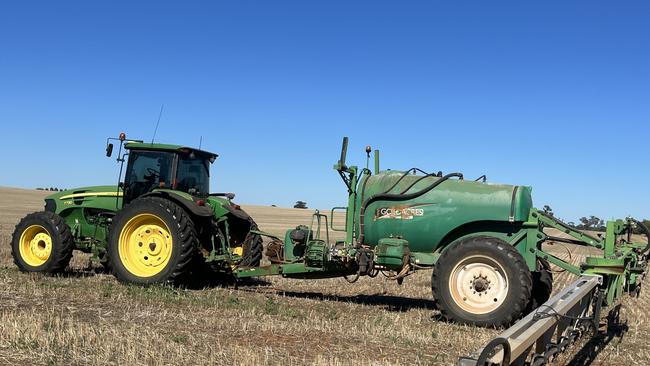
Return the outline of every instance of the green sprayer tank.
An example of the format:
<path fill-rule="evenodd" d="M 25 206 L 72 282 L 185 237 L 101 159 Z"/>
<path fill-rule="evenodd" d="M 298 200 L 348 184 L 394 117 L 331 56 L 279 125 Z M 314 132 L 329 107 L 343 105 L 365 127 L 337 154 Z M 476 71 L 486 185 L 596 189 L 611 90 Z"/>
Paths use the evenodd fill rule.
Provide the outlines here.
<path fill-rule="evenodd" d="M 356 231 L 361 242 L 372 247 L 382 238 L 400 238 L 406 240 L 411 251 L 416 252 L 434 252 L 439 247 L 462 236 L 467 232 L 476 232 L 482 226 L 494 228 L 496 223 L 508 223 L 509 231 L 517 231 L 520 223 L 525 221 L 532 206 L 531 187 L 496 184 L 458 179 L 446 179 L 440 175 L 415 175 L 416 169 L 408 171 L 383 171 L 374 175 L 363 175 L 359 187 L 355 210 Z"/>

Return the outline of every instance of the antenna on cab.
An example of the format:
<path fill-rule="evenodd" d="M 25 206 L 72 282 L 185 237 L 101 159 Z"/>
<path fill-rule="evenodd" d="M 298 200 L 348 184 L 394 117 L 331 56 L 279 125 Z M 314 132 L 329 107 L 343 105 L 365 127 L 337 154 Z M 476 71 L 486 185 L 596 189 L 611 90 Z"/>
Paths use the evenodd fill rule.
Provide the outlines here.
<path fill-rule="evenodd" d="M 155 128 L 154 132 L 152 137 L 151 144 L 153 144 L 161 118 L 163 112 L 164 106 L 164 104 L 161 104 L 161 108 L 160 109 L 159 114 Z"/>

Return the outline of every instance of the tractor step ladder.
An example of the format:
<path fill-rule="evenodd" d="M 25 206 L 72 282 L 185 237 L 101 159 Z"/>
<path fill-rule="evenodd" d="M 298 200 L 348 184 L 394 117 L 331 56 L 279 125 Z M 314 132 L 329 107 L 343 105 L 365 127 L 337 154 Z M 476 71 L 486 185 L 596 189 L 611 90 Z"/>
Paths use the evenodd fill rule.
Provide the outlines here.
<path fill-rule="evenodd" d="M 598 327 L 603 294 L 599 287 L 602 283 L 602 277 L 598 275 L 583 275 L 571 285 L 565 288 L 542 305 L 493 339 L 478 351 L 468 357 L 460 357 L 458 364 L 462 366 L 474 366 L 524 364 L 527 359 L 534 366 L 542 365 L 552 361 L 556 354 L 563 351 L 592 326 Z"/>

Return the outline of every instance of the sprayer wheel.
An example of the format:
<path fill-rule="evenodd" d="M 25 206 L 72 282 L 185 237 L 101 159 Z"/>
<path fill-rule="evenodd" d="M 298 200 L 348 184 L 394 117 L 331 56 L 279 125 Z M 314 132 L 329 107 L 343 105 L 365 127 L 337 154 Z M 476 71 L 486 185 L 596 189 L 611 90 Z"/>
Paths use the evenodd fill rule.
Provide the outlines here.
<path fill-rule="evenodd" d="M 538 271 L 532 273 L 533 286 L 532 288 L 531 299 L 525 313 L 527 314 L 536 309 L 550 298 L 553 287 L 553 276 L 550 270 L 550 265 L 548 261 L 542 258 L 538 258 Z"/>
<path fill-rule="evenodd" d="M 432 275 L 432 288 L 433 296 L 441 313 L 447 320 L 479 326 L 498 327 L 509 325 L 522 315 L 530 301 L 532 288 L 532 276 L 523 258 L 515 248 L 500 239 L 487 236 L 477 236 L 463 239 L 454 243 L 441 254 Z"/>
<path fill-rule="evenodd" d="M 256 267 L 260 265 L 263 255 L 263 240 L 260 235 L 249 232 L 243 244 L 243 250 L 242 259 L 239 265 L 242 267 Z M 258 230 L 257 225 L 251 220 L 251 226 L 250 230 Z"/>

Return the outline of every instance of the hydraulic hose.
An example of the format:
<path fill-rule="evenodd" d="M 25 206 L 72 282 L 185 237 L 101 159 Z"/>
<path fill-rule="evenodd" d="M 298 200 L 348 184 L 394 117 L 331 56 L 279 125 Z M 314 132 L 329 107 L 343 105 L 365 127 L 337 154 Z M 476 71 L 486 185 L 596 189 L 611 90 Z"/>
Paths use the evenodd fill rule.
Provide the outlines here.
<path fill-rule="evenodd" d="M 422 177 L 427 177 L 433 175 L 418 168 L 411 168 L 404 172 L 392 186 L 382 193 L 385 194 L 389 192 L 394 188 L 407 176 L 412 172 L 414 173 L 419 172 L 425 175 Z"/>
<path fill-rule="evenodd" d="M 511 357 L 511 346 L 508 339 L 501 337 L 497 337 L 491 341 L 486 345 L 476 361 L 476 365 L 487 365 L 493 363 L 488 363 L 488 359 L 490 358 L 490 355 L 495 354 L 496 349 L 499 345 L 502 347 L 503 355 L 502 361 L 498 364 L 503 365 L 510 365 Z"/>
<path fill-rule="evenodd" d="M 364 230 L 365 212 L 368 206 L 374 202 L 381 200 L 390 201 L 404 201 L 413 199 L 423 195 L 440 185 L 440 184 L 453 177 L 457 177 L 463 180 L 463 174 L 459 173 L 451 173 L 441 177 L 430 185 L 416 192 L 410 193 L 405 193 L 415 184 L 411 184 L 409 187 L 398 194 L 394 194 L 386 193 L 394 188 L 397 183 L 383 193 L 374 195 L 365 200 L 360 209 L 359 227 L 360 231 L 360 235 L 358 243 L 363 244 L 365 235 Z M 415 182 L 418 182 L 427 177 L 436 175 L 428 174 L 420 178 Z M 406 172 L 399 180 L 400 180 L 413 169 Z"/>
<path fill-rule="evenodd" d="M 417 179 L 406 188 L 400 192 L 400 194 L 404 194 L 410 190 L 411 188 L 424 179 L 428 178 L 430 176 L 438 177 L 438 175 L 428 174 L 427 175 L 421 176 L 421 177 Z"/>

